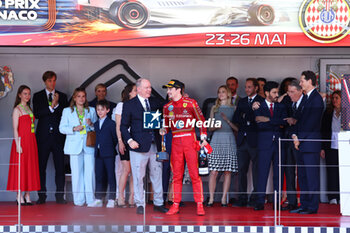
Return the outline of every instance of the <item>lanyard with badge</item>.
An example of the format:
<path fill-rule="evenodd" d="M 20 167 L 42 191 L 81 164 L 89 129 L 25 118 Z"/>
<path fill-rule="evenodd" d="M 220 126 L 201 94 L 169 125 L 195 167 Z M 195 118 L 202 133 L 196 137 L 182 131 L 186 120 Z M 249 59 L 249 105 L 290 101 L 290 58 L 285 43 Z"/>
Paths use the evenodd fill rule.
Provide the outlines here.
<path fill-rule="evenodd" d="M 49 92 L 48 98 L 48 102 L 49 106 L 52 106 L 52 95 L 54 94 L 50 93 Z"/>
<path fill-rule="evenodd" d="M 86 126 L 84 125 L 83 124 L 84 117 L 85 113 L 85 107 L 83 110 L 83 114 L 80 114 L 77 108 L 76 109 L 76 110 L 79 120 L 80 125 L 83 125 L 84 128 L 84 129 L 80 131 L 80 134 L 86 134 Z"/>
<path fill-rule="evenodd" d="M 31 111 L 27 111 L 27 109 L 25 109 L 23 105 L 21 103 L 19 104 L 26 113 L 30 116 L 31 120 L 31 133 L 34 133 L 35 132 L 34 119 L 33 113 Z"/>

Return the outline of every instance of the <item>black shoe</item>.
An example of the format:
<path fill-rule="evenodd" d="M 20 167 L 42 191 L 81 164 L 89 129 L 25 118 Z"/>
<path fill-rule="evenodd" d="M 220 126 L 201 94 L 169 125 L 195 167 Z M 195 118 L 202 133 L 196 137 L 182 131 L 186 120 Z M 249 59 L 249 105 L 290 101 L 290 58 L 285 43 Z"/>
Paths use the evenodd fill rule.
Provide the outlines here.
<path fill-rule="evenodd" d="M 237 202 L 238 201 L 234 198 L 230 198 L 232 199 L 229 199 L 229 204 L 233 204 Z"/>
<path fill-rule="evenodd" d="M 249 201 L 246 205 L 248 207 L 255 207 L 256 206 L 256 202 L 253 200 Z"/>
<path fill-rule="evenodd" d="M 275 205 L 273 203 L 273 210 L 275 210 Z M 276 210 L 278 211 L 279 210 L 279 206 L 277 206 Z M 282 212 L 282 210 L 283 208 L 281 204 L 280 208 Z"/>
<path fill-rule="evenodd" d="M 40 198 L 36 201 L 36 204 L 45 204 L 46 203 L 46 199 Z"/>
<path fill-rule="evenodd" d="M 317 212 L 318 211 L 304 210 L 302 211 L 300 211 L 299 214 L 316 214 Z"/>
<path fill-rule="evenodd" d="M 213 201 L 212 203 L 206 202 L 205 205 L 207 207 L 213 207 L 213 203 L 214 205 Z"/>
<path fill-rule="evenodd" d="M 57 204 L 67 204 L 67 201 L 63 198 L 57 198 L 56 201 Z"/>
<path fill-rule="evenodd" d="M 257 204 L 254 208 L 255 212 L 256 211 L 264 210 L 264 204 Z"/>
<path fill-rule="evenodd" d="M 204 206 L 209 207 L 213 207 L 213 203 L 215 202 L 209 202 L 210 200 L 209 196 L 204 203 L 203 202 Z"/>
<path fill-rule="evenodd" d="M 26 206 L 27 204 L 28 203 L 25 202 L 21 203 L 21 206 Z M 17 201 L 16 199 L 16 204 L 19 205 L 18 199 Z"/>
<path fill-rule="evenodd" d="M 302 208 L 298 208 L 296 209 L 288 211 L 291 213 L 299 213 L 303 211 L 306 211 Z"/>
<path fill-rule="evenodd" d="M 298 208 L 296 205 L 292 205 L 288 204 L 287 206 L 283 206 L 281 207 L 281 211 L 285 211 L 290 210 L 288 211 L 294 210 Z"/>
<path fill-rule="evenodd" d="M 163 206 L 154 206 L 153 210 L 156 212 L 159 212 L 164 213 L 168 212 L 168 209 L 164 207 L 166 206 L 161 205 Z"/>
<path fill-rule="evenodd" d="M 184 207 L 185 205 L 186 204 L 182 201 L 180 201 L 179 205 L 180 207 Z M 168 201 L 168 205 L 173 205 L 174 204 L 173 201 Z"/>
<path fill-rule="evenodd" d="M 226 203 L 221 203 L 221 207 L 228 207 L 228 204 Z"/>
<path fill-rule="evenodd" d="M 242 201 L 240 200 L 238 201 L 231 206 L 240 207 L 246 207 L 247 206 L 247 202 L 246 201 Z"/>
<path fill-rule="evenodd" d="M 138 206 L 136 210 L 136 213 L 139 214 L 144 214 L 144 210 L 143 206 Z"/>
<path fill-rule="evenodd" d="M 29 202 L 25 201 L 25 206 L 32 206 L 35 205 L 31 202 Z"/>

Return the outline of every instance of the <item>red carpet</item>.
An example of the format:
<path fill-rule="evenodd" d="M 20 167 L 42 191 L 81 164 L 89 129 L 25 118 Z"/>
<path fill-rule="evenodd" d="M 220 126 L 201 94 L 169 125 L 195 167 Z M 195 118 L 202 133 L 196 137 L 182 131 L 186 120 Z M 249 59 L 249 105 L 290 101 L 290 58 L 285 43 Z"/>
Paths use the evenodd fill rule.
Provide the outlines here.
<path fill-rule="evenodd" d="M 22 224 L 25 225 L 119 225 L 143 225 L 143 215 L 136 215 L 136 208 L 120 208 L 108 209 L 104 207 L 100 208 L 77 207 L 70 203 L 66 205 L 59 205 L 53 202 L 50 202 L 43 205 L 25 206 L 22 207 Z M 228 207 L 224 208 L 217 204 L 210 208 L 205 208 L 206 212 L 206 216 L 195 216 L 195 204 L 188 202 L 185 207 L 181 207 L 180 214 L 171 217 L 161 213 L 154 212 L 152 204 L 147 206 L 146 211 L 145 225 L 204 225 L 249 226 L 274 226 L 274 212 L 271 204 L 265 205 L 265 210 L 261 211 L 255 211 L 251 208 Z M 288 226 L 304 226 L 327 227 L 350 227 L 350 217 L 342 216 L 339 211 L 339 205 L 320 204 L 319 213 L 310 215 L 291 214 L 285 211 L 281 212 L 281 225 Z M 17 223 L 17 207 L 15 202 L 2 202 L 0 205 L 0 225 L 13 225 Z"/>

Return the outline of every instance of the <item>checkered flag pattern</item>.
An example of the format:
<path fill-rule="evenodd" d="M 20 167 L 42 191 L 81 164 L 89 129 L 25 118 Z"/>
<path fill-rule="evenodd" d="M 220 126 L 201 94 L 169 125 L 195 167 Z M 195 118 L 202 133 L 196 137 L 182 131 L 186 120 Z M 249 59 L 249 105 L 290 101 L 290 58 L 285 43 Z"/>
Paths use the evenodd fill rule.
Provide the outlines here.
<path fill-rule="evenodd" d="M 312 30 L 314 34 L 318 35 L 318 36 L 327 38 L 331 37 L 331 38 L 336 36 L 343 32 L 343 30 L 347 29 L 347 25 L 349 24 L 350 19 L 349 12 L 349 8 L 345 0 L 338 0 L 334 1 L 328 0 L 314 0 L 306 10 L 304 17 L 308 28 Z M 327 24 L 321 21 L 320 17 L 320 13 L 319 8 L 321 4 L 325 6 L 330 6 L 329 10 L 337 9 L 335 12 L 335 19 L 331 23 Z"/>
<path fill-rule="evenodd" d="M 350 233 L 350 228 L 342 227 L 308 227 L 268 226 L 209 226 L 189 225 L 185 226 L 177 225 L 145 225 L 147 226 L 139 225 L 125 225 L 123 226 L 111 225 L 49 225 L 47 226 L 22 226 L 22 232 L 25 233 L 94 233 L 186 233 L 184 232 L 191 233 Z M 0 226 L 0 232 L 7 233 L 17 233 L 17 226 Z"/>
<path fill-rule="evenodd" d="M 342 96 L 341 101 L 342 108 L 341 113 L 341 123 L 344 130 L 350 130 L 350 86 L 350 74 L 344 74 L 343 77 L 342 81 L 341 92 Z"/>

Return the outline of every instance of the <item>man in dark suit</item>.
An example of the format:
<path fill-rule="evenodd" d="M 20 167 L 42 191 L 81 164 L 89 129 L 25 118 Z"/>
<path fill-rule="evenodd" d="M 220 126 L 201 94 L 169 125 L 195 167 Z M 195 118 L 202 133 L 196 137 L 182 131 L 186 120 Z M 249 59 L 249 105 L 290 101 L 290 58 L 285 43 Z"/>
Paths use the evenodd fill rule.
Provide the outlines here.
<path fill-rule="evenodd" d="M 253 193 L 250 198 L 250 201 L 253 202 L 254 196 L 253 194 L 256 192 L 257 188 L 257 132 L 257 126 L 255 120 L 255 116 L 252 107 L 252 102 L 263 102 L 264 100 L 261 96 L 257 95 L 258 87 L 258 81 L 254 78 L 247 78 L 245 85 L 245 89 L 247 97 L 240 99 L 233 117 L 233 121 L 239 128 L 238 134 L 236 139 L 237 143 L 238 169 L 239 191 L 240 193 L 238 202 L 234 203 L 234 206 L 242 207 L 247 205 L 248 201 L 247 188 L 247 175 L 250 163 L 252 160 L 253 191 Z"/>
<path fill-rule="evenodd" d="M 146 167 L 149 166 L 149 170 L 150 178 L 154 192 L 154 197 L 153 201 L 154 205 L 154 211 L 165 213 L 169 210 L 163 206 L 162 169 L 162 163 L 156 161 L 156 153 L 161 150 L 161 138 L 158 130 L 149 130 L 144 128 L 144 112 L 148 112 L 162 109 L 161 102 L 154 98 L 150 98 L 152 90 L 150 81 L 142 78 L 136 81 L 137 95 L 136 97 L 124 103 L 123 107 L 121 125 L 121 131 L 123 139 L 128 145 L 130 149 L 130 160 L 133 177 L 134 187 L 134 195 L 135 203 L 137 206 L 137 214 L 143 214 L 145 205 L 144 198 L 144 188 L 143 179 L 146 173 Z"/>
<path fill-rule="evenodd" d="M 281 127 L 286 124 L 285 118 L 287 117 L 287 113 L 283 104 L 278 103 L 278 83 L 273 81 L 268 81 L 264 86 L 264 93 L 266 97 L 265 101 L 260 103 L 255 111 L 256 119 L 258 130 L 258 179 L 257 192 L 258 192 L 256 201 L 255 210 L 263 210 L 264 208 L 266 187 L 270 169 L 271 161 L 273 162 L 273 187 L 275 191 L 279 191 L 279 159 L 278 140 L 282 135 Z M 256 109 L 254 105 L 252 109 Z"/>
<path fill-rule="evenodd" d="M 287 91 L 288 95 L 284 97 L 281 103 L 285 105 L 287 112 L 288 117 L 286 118 L 287 124 L 284 129 L 284 138 L 291 139 L 292 135 L 296 130 L 296 124 L 300 117 L 302 109 L 306 99 L 303 94 L 301 86 L 299 85 L 299 81 L 295 79 L 289 83 Z M 297 198 L 296 193 L 296 168 L 297 152 L 292 141 L 283 141 L 282 146 L 284 157 L 283 170 L 285 175 L 287 196 L 288 201 L 288 205 L 281 208 L 281 210 L 293 210 L 298 208 Z"/>
<path fill-rule="evenodd" d="M 240 96 L 238 96 L 237 91 L 239 85 L 238 84 L 238 79 L 232 76 L 226 79 L 226 85 L 231 91 L 232 97 L 231 102 L 234 106 L 238 106 L 237 105 L 240 99 Z"/>
<path fill-rule="evenodd" d="M 300 80 L 300 84 L 306 96 L 306 100 L 301 113 L 299 121 L 297 122 L 296 133 L 292 135 L 295 147 L 298 151 L 297 161 L 298 169 L 298 179 L 301 192 L 301 198 L 300 196 L 301 205 L 298 209 L 290 211 L 291 213 L 310 214 L 317 213 L 319 204 L 320 180 L 320 161 L 321 141 L 307 141 L 310 140 L 314 140 L 321 139 L 321 135 L 320 131 L 322 115 L 324 110 L 324 104 L 321 96 L 316 89 L 316 76 L 314 72 L 310 71 L 303 71 Z"/>
<path fill-rule="evenodd" d="M 38 193 L 39 197 L 36 204 L 42 204 L 46 202 L 46 171 L 48 159 L 51 152 L 52 152 L 55 169 L 56 196 L 56 202 L 60 204 L 67 204 L 63 197 L 64 193 L 65 180 L 64 157 L 63 149 L 65 140 L 65 136 L 59 132 L 59 125 L 63 109 L 68 106 L 67 95 L 54 89 L 55 88 L 57 77 L 53 71 L 46 71 L 42 78 L 45 84 L 45 89 L 34 94 L 33 99 L 33 109 L 35 117 L 38 121 L 36 132 L 37 143 L 38 145 L 39 169 L 40 175 L 41 189 Z"/>

